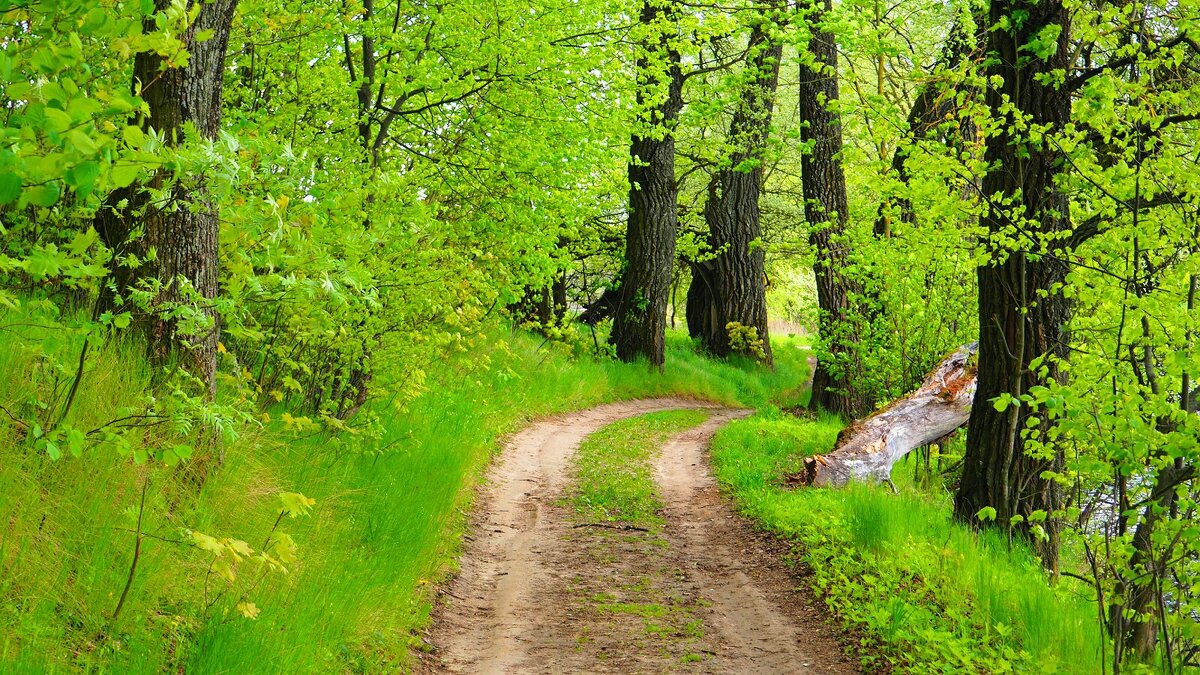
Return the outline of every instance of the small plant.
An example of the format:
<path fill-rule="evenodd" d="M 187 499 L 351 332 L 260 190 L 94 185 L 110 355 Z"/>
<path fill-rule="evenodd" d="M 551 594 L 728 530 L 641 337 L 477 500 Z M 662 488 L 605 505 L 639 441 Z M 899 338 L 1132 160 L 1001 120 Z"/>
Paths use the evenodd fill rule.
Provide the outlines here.
<path fill-rule="evenodd" d="M 765 360 L 766 356 L 763 339 L 758 334 L 757 327 L 747 326 L 737 322 L 730 322 L 725 325 L 729 339 L 730 347 L 733 352 L 748 355 L 758 360 Z"/>
<path fill-rule="evenodd" d="M 270 572 L 287 574 L 288 566 L 296 561 L 297 544 L 289 534 L 278 529 L 285 516 L 295 518 L 308 515 L 316 501 L 299 493 L 285 492 L 279 494 L 281 507 L 275 521 L 262 546 L 256 553 L 246 541 L 227 537 L 219 538 L 196 531 L 189 531 L 188 535 L 195 547 L 213 554 L 203 586 L 205 612 L 209 610 L 228 593 L 237 591 L 237 597 L 233 604 L 236 611 L 248 619 L 256 619 L 260 611 L 256 604 L 249 600 L 249 596 Z M 239 570 L 245 562 L 252 562 L 261 573 L 238 589 Z M 209 582 L 214 573 L 226 581 L 226 587 L 210 597 Z"/>

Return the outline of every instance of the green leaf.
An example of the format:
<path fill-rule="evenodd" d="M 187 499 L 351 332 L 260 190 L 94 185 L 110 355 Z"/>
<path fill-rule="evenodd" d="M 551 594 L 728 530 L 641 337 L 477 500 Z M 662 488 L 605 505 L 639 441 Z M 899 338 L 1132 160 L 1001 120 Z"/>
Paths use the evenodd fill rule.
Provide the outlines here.
<path fill-rule="evenodd" d="M 80 256 L 95 244 L 99 238 L 98 232 L 93 228 L 89 227 L 88 229 L 77 234 L 64 248 L 73 255 Z"/>
<path fill-rule="evenodd" d="M 1002 393 L 993 400 L 994 408 L 999 412 L 1003 412 L 1008 409 L 1011 405 L 1019 405 L 1019 403 L 1010 393 Z"/>
<path fill-rule="evenodd" d="M 172 466 L 191 457 L 193 453 L 193 449 L 189 446 L 180 444 L 164 451 L 161 458 L 164 463 L 168 466 Z"/>
<path fill-rule="evenodd" d="M 27 193 L 28 203 L 41 207 L 49 207 L 55 204 L 61 195 L 61 185 L 56 181 L 52 181 L 46 184 L 32 187 Z"/>
<path fill-rule="evenodd" d="M 68 450 L 73 457 L 78 458 L 82 457 L 82 452 L 86 439 L 86 435 L 78 429 L 74 428 L 70 428 L 67 432 L 66 436 L 68 445 Z"/>
<path fill-rule="evenodd" d="M 95 140 L 81 130 L 77 129 L 72 131 L 68 134 L 68 139 L 76 151 L 86 155 L 93 155 L 99 152 L 99 148 Z"/>
<path fill-rule="evenodd" d="M 142 167 L 139 163 L 118 162 L 113 165 L 110 175 L 113 186 L 117 188 L 124 188 L 134 183 L 140 175 Z"/>
<path fill-rule="evenodd" d="M 122 136 L 127 145 L 131 148 L 140 148 L 145 142 L 147 137 L 144 131 L 138 125 L 128 125 L 122 131 Z"/>
<path fill-rule="evenodd" d="M 90 194 L 100 173 L 100 163 L 97 161 L 87 161 L 76 165 L 67 171 L 65 178 L 67 185 L 73 188 L 80 194 L 84 196 Z"/>
<path fill-rule="evenodd" d="M 5 172 L 0 175 L 0 204 L 7 204 L 15 201 L 20 197 L 22 186 L 22 180 L 17 174 Z"/>
<path fill-rule="evenodd" d="M 976 517 L 980 522 L 994 522 L 997 516 L 997 510 L 993 507 L 988 506 L 982 508 L 977 512 Z"/>
<path fill-rule="evenodd" d="M 299 493 L 289 492 L 284 492 L 279 494 L 282 505 L 282 512 L 294 518 L 302 515 L 306 515 L 311 511 L 311 507 L 315 504 L 315 500 L 307 497 Z"/>

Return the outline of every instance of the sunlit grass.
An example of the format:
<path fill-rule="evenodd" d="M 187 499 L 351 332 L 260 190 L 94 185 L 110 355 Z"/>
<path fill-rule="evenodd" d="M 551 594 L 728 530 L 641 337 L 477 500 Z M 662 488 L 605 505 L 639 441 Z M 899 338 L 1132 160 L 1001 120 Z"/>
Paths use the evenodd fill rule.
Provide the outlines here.
<path fill-rule="evenodd" d="M 381 437 L 310 435 L 303 438 L 272 425 L 244 427 L 238 440 L 226 448 L 226 462 L 197 492 L 172 469 L 142 464 L 100 450 L 54 462 L 32 448 L 5 413 L 0 417 L 0 672 L 103 670 L 118 672 L 373 672 L 403 669 L 429 615 L 434 587 L 453 566 L 474 490 L 501 438 L 536 417 L 634 397 L 677 395 L 745 406 L 804 396 L 806 352 L 777 340 L 775 372 L 743 360 L 716 362 L 697 354 L 685 335 L 671 334 L 664 375 L 643 364 L 622 364 L 518 333 L 495 331 L 486 345 L 431 372 L 428 391 L 399 410 L 375 401 L 383 427 Z M 285 574 L 264 575 L 248 595 L 262 612 L 252 621 L 232 611 L 232 597 L 204 607 L 209 555 L 184 543 L 184 528 L 261 545 L 276 518 L 280 491 L 298 491 L 318 501 L 311 517 L 281 524 L 298 543 L 298 559 Z M 138 349 L 107 344 L 92 351 L 72 419 L 82 425 L 100 425 L 143 393 L 150 376 Z M 0 363 L 0 404 L 14 411 L 32 398 L 41 349 L 65 362 L 78 352 L 79 339 L 10 325 L 36 322 L 36 317 L 0 314 Z M 145 531 L 159 538 L 145 538 L 130 597 L 117 622 L 110 618 L 129 571 L 136 511 L 144 480 L 148 480 Z M 257 579 L 255 569 L 247 566 L 244 579 Z"/>
<path fill-rule="evenodd" d="M 896 495 L 890 489 L 858 484 L 842 489 L 785 489 L 778 481 L 783 475 L 798 470 L 805 456 L 830 450 L 842 423 L 832 418 L 807 421 L 769 412 L 722 428 L 714 443 L 714 461 L 719 481 L 734 494 L 740 508 L 773 530 L 798 541 L 800 558 L 813 572 L 814 584 L 830 606 L 847 624 L 865 632 L 867 652 L 879 650 L 892 665 L 914 672 L 942 671 L 948 667 L 973 672 L 1011 668 L 1047 672 L 1098 672 L 1101 646 L 1092 604 L 1051 585 L 1028 550 L 992 533 L 981 535 L 952 521 L 948 494 L 940 497 L 905 487 Z M 868 667 L 880 666 L 868 655 Z"/>
<path fill-rule="evenodd" d="M 662 519 L 658 512 L 663 505 L 656 492 L 652 462 L 664 443 L 672 436 L 703 421 L 709 415 L 705 410 L 681 410 L 648 414 L 610 424 L 587 438 L 576 453 L 573 464 L 574 483 L 571 492 L 571 500 L 580 521 L 597 523 L 618 522 L 639 527 L 656 529 L 662 525 Z"/>

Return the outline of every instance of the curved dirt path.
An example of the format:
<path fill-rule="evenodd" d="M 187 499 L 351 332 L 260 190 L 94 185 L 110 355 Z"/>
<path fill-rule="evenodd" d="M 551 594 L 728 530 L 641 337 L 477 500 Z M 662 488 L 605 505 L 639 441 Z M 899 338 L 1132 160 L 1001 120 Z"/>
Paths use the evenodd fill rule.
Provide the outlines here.
<path fill-rule="evenodd" d="M 714 433 L 728 421 L 750 414 L 694 401 L 666 398 L 615 403 L 538 422 L 512 437 L 489 474 L 457 576 L 443 592 L 429 639 L 433 649 L 423 669 L 432 672 L 473 673 L 663 672 L 814 673 L 856 673 L 805 594 L 794 591 L 796 584 L 770 546 L 723 502 L 706 464 L 705 451 Z M 612 422 L 653 412 L 690 408 L 712 409 L 709 419 L 667 441 L 654 467 L 666 526 L 657 534 L 572 527 L 568 508 L 560 503 L 569 482 L 570 458 L 586 436 Z"/>

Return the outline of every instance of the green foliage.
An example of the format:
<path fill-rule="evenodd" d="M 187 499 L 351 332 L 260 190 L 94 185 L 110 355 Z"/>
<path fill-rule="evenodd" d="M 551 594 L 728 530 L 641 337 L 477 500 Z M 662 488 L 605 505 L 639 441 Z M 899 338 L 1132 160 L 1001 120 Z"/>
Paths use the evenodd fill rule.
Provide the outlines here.
<path fill-rule="evenodd" d="M 729 322 L 725 327 L 729 337 L 730 348 L 735 353 L 744 354 L 756 359 L 765 360 L 764 340 L 758 335 L 757 328 L 752 326 L 745 326 L 737 322 Z"/>
<path fill-rule="evenodd" d="M 134 60 L 156 54 L 168 79 L 190 60 L 200 2 L 0 1 L 0 518 L 0 659 L 34 668 L 238 670 L 261 665 L 254 654 L 280 654 L 279 669 L 388 669 L 396 666 L 451 550 L 446 536 L 496 438 L 527 412 L 558 410 L 631 394 L 682 393 L 756 405 L 803 401 L 803 353 L 776 335 L 776 372 L 755 367 L 764 338 L 745 326 L 727 326 L 738 357 L 710 364 L 672 334 L 664 377 L 595 360 L 604 336 L 557 320 L 540 354 L 523 338 L 497 340 L 497 314 L 534 292 L 564 282 L 569 306 L 588 303 L 617 277 L 622 258 L 628 140 L 661 92 L 637 88 L 638 45 L 661 35 L 691 71 L 678 126 L 681 248 L 690 261 L 715 256 L 698 243 L 709 176 L 730 162 L 729 120 L 750 72 L 714 66 L 739 61 L 751 27 L 768 23 L 786 43 L 785 61 L 812 61 L 803 47 L 814 27 L 804 13 L 768 14 L 759 3 L 680 7 L 675 16 L 629 30 L 637 2 L 495 3 L 484 16 L 471 0 L 434 3 L 241 0 L 224 67 L 223 126 L 216 141 L 185 128 L 178 139 L 150 127 L 148 103 L 161 81 L 132 82 Z M 1070 364 L 1035 360 L 1029 370 L 1043 380 L 1054 365 L 1065 377 L 978 404 L 1035 415 L 1021 433 L 1027 451 L 1062 462 L 1050 476 L 1071 493 L 1070 508 L 1021 519 L 1034 533 L 1065 524 L 1063 565 L 1113 627 L 1110 650 L 1128 668 L 1121 623 L 1154 621 L 1176 657 L 1197 649 L 1197 530 L 1196 300 L 1197 106 L 1194 4 L 1071 4 L 1071 46 L 1093 70 L 1044 73 L 1043 81 L 1071 89 L 1073 121 L 1061 130 L 1037 124 L 1004 99 L 984 105 L 983 56 L 947 62 L 939 45 L 978 37 L 973 3 L 914 0 L 892 6 L 845 0 L 823 16 L 842 53 L 840 113 L 850 199 L 847 230 L 833 244 L 846 250 L 859 315 L 813 342 L 814 354 L 880 402 L 908 392 L 944 353 L 979 336 L 974 267 L 1018 256 L 1055 259 L 1069 270 L 1066 282 L 1033 294 L 1021 311 L 1029 317 L 1050 292 L 1072 300 Z M 947 557 L 881 496 L 867 491 L 788 497 L 761 485 L 770 502 L 830 510 L 842 529 L 799 528 L 796 535 L 849 579 L 874 577 L 890 598 L 885 605 L 828 581 L 831 602 L 878 640 L 915 649 L 908 661 L 1000 670 L 1049 656 L 1033 629 L 1056 602 L 994 541 L 971 542 L 907 495 L 900 500 L 964 562 L 967 578 L 989 579 L 978 551 L 995 549 L 1020 592 L 1010 598 L 982 582 L 961 588 L 904 553 L 903 539 L 932 561 Z M 162 206 L 176 192 L 206 194 L 220 217 L 220 295 L 211 303 L 183 284 L 180 303 L 157 299 L 176 279 L 144 279 L 109 307 L 100 298 L 120 274 L 152 268 L 159 251 L 135 254 L 96 218 L 144 200 Z M 817 325 L 803 210 L 795 82 L 782 78 L 768 151 L 737 168 L 764 167 L 763 222 L 774 318 Z M 1056 185 L 1071 200 L 1069 213 L 1024 212 L 1013 195 L 979 195 L 984 145 L 1010 133 L 1022 153 L 1061 152 Z M 221 328 L 216 395 L 187 369 L 183 354 L 149 366 L 140 327 L 152 316 L 170 317 L 185 335 Z M 263 579 L 253 601 L 227 586 L 220 612 L 257 617 L 258 629 L 208 616 L 202 574 L 260 557 L 291 558 L 292 537 L 314 553 Z M 109 624 L 136 524 L 127 513 L 146 484 L 150 524 L 127 609 Z M 1018 58 L 1028 67 L 1059 53 L 1063 32 L 1054 24 L 1023 37 Z M 927 128 L 909 129 L 909 106 L 928 90 L 942 106 Z M 309 501 L 294 489 L 321 500 L 311 518 L 288 517 L 289 534 L 268 529 L 278 493 L 289 517 L 307 514 Z M 1072 626 L 1042 628 L 1090 655 Z M 985 232 L 978 219 L 991 206 L 1005 219 Z M 1016 12 L 995 29 L 1021 31 L 1027 15 Z M 1147 588 L 1170 601 L 1132 608 Z M 136 238 L 148 206 L 125 214 Z M 835 355 L 828 345 L 854 336 L 854 352 Z M 361 598 L 391 597 L 370 613 Z"/>
<path fill-rule="evenodd" d="M 803 457 L 829 449 L 842 424 L 835 419 L 799 420 L 770 410 L 748 420 L 733 422 L 718 433 L 712 450 L 718 481 L 732 493 L 741 510 L 795 543 L 799 562 L 810 572 L 813 586 L 845 626 L 862 636 L 858 646 L 865 669 L 895 668 L 903 672 L 1097 672 L 1104 643 L 1093 607 L 1064 584 L 1049 586 L 1030 552 L 993 534 L 980 535 L 950 520 L 950 508 L 944 496 L 930 496 L 902 483 L 900 494 L 859 484 L 843 489 L 787 489 L 780 484 L 782 476 L 801 470 Z M 898 481 L 906 473 L 895 471 Z"/>
<path fill-rule="evenodd" d="M 381 422 L 379 434 L 332 433 L 310 428 L 287 412 L 275 412 L 263 424 L 244 422 L 225 448 L 225 463 L 197 493 L 192 471 L 155 462 L 137 463 L 106 447 L 85 447 L 84 460 L 52 460 L 28 448 L 20 422 L 0 413 L 0 519 L 10 525 L 0 543 L 0 670 L 86 669 L 152 672 L 164 669 L 258 671 L 267 658 L 274 668 L 303 672 L 354 669 L 371 672 L 402 667 L 429 617 L 434 583 L 451 570 L 474 489 L 503 436 L 538 416 L 636 396 L 684 395 L 743 405 L 794 395 L 804 373 L 804 351 L 780 343 L 775 374 L 752 363 L 712 362 L 695 353 L 685 335 L 670 335 L 666 377 L 647 367 L 574 356 L 571 349 L 496 330 L 472 352 L 447 360 L 434 369 L 427 389 L 397 412 L 387 401 L 372 401 Z M 113 345 L 96 351 L 75 408 L 79 420 L 106 420 L 112 409 L 136 403 L 152 373 L 137 348 Z M 0 325 L 0 379 L 20 383 L 40 367 L 38 356 L 20 348 L 24 338 L 7 318 Z M 141 488 L 148 475 L 141 560 L 119 622 L 109 620 L 129 571 Z M 130 444 L 152 446 L 159 427 L 137 428 Z M 217 541 L 217 552 L 195 548 L 193 532 Z M 9 409 L 25 390 L 3 389 L 0 404 Z M 219 560 L 237 574 L 232 583 L 221 575 Z M 274 570 L 264 555 L 289 571 Z"/>

